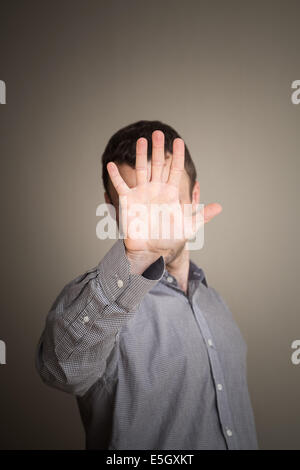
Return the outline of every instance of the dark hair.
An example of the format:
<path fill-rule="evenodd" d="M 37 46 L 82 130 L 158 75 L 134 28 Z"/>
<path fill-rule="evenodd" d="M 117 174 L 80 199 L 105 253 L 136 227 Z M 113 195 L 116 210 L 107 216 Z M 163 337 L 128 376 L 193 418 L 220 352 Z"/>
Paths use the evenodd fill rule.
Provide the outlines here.
<path fill-rule="evenodd" d="M 106 167 L 108 162 L 112 161 L 120 164 L 125 163 L 134 168 L 136 156 L 136 141 L 141 137 L 146 138 L 148 142 L 147 151 L 148 162 L 152 155 L 152 132 L 155 130 L 160 130 L 164 132 L 165 140 L 165 152 L 173 153 L 173 140 L 181 136 L 170 126 L 159 121 L 141 120 L 122 128 L 113 135 L 107 144 L 102 157 L 102 177 L 105 190 L 109 195 L 108 187 L 109 175 Z M 192 192 L 197 176 L 196 169 L 187 146 L 185 144 L 185 169 L 190 179 L 190 194 L 192 198 Z"/>

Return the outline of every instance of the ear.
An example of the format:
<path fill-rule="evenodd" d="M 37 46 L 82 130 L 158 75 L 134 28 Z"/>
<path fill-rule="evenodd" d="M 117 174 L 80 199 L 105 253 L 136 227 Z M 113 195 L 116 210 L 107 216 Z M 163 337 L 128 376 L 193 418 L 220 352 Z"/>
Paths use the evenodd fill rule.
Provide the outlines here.
<path fill-rule="evenodd" d="M 107 192 L 105 190 L 104 194 L 105 202 L 108 204 L 112 204 L 112 201 L 111 201 L 109 196 Z"/>
<path fill-rule="evenodd" d="M 109 213 L 111 217 L 117 221 L 118 221 L 118 212 L 117 214 L 116 209 L 111 200 L 110 197 L 106 191 L 105 190 L 104 195 L 105 201 L 108 206 Z"/>
<path fill-rule="evenodd" d="M 201 203 L 200 202 L 200 185 L 198 181 L 195 181 L 195 182 L 192 193 L 192 203 L 197 204 Z"/>

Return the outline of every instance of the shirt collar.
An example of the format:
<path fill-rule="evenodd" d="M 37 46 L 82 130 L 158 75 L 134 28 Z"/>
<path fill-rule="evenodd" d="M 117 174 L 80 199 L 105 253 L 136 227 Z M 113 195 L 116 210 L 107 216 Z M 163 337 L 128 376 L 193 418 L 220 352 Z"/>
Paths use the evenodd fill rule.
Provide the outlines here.
<path fill-rule="evenodd" d="M 189 262 L 189 266 L 188 281 L 198 281 L 202 282 L 207 288 L 207 283 L 204 271 L 200 268 L 191 260 Z M 178 283 L 177 282 L 174 276 L 172 276 L 168 271 L 166 267 L 165 270 L 161 280 L 166 283 L 175 285 Z"/>

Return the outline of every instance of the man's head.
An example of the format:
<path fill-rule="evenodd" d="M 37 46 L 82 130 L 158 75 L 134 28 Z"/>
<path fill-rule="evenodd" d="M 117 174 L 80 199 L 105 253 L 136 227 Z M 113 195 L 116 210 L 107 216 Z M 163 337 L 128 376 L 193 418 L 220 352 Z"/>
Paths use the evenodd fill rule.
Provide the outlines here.
<path fill-rule="evenodd" d="M 136 141 L 141 137 L 146 138 L 148 142 L 147 153 L 149 167 L 150 167 L 152 152 L 152 133 L 156 130 L 160 130 L 164 133 L 165 139 L 165 158 L 164 177 L 167 178 L 170 164 L 172 159 L 173 143 L 174 139 L 181 136 L 170 126 L 159 121 L 148 121 L 145 120 L 136 122 L 125 127 L 116 132 L 110 139 L 106 147 L 102 156 L 102 176 L 105 193 L 105 199 L 107 203 L 112 203 L 117 210 L 118 204 L 118 196 L 110 180 L 107 169 L 107 163 L 111 161 L 115 162 L 119 169 L 121 175 L 129 187 L 135 187 L 135 173 Z M 179 192 L 180 199 L 182 203 L 199 202 L 199 184 L 196 180 L 196 169 L 186 145 L 185 146 L 185 169 L 182 179 Z"/>

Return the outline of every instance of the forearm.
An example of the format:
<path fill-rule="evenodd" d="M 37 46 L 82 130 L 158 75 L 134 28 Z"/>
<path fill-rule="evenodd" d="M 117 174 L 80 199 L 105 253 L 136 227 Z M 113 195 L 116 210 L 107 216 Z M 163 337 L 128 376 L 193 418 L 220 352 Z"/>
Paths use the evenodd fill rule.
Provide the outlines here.
<path fill-rule="evenodd" d="M 162 258 L 156 260 L 153 264 L 153 271 L 148 269 L 145 277 L 141 274 L 132 271 L 132 266 L 129 260 L 122 240 L 118 240 L 96 268 L 72 281 L 63 290 L 54 303 L 47 317 L 45 327 L 39 343 L 36 360 L 37 368 L 42 378 L 47 384 L 71 393 L 81 395 L 85 393 L 95 381 L 104 374 L 107 364 L 107 359 L 114 346 L 116 335 L 122 327 L 134 314 L 143 297 L 160 278 L 164 270 L 164 263 Z M 133 264 L 133 269 L 139 270 L 138 264 Z M 140 270 L 144 267 L 139 264 Z"/>

